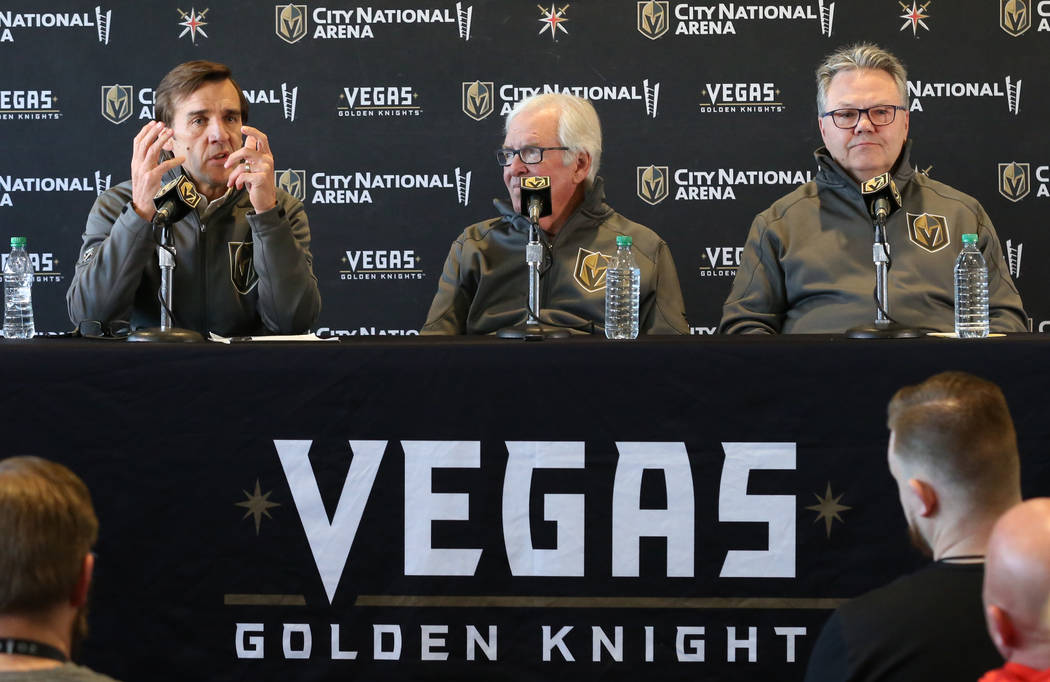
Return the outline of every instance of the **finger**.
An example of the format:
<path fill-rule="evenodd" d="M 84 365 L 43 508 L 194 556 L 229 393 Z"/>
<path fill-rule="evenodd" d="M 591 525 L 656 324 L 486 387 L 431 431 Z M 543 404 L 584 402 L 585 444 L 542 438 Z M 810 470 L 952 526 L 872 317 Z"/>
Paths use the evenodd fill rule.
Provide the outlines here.
<path fill-rule="evenodd" d="M 146 124 L 134 138 L 133 153 L 136 159 L 141 159 L 155 139 L 156 135 L 164 129 L 164 125 L 154 121 Z"/>
<path fill-rule="evenodd" d="M 174 133 L 171 129 L 166 128 L 158 134 L 156 138 L 145 151 L 146 160 L 155 164 L 158 156 L 163 148 L 164 144 L 168 142 Z"/>
<path fill-rule="evenodd" d="M 245 147 L 249 148 L 253 148 L 261 152 L 269 153 L 270 149 L 267 136 L 259 130 L 253 127 L 245 125 L 241 127 L 241 132 L 247 136 L 245 142 Z M 254 137 L 254 144 L 249 144 L 248 140 L 253 140 Z"/>
<path fill-rule="evenodd" d="M 237 183 L 241 175 L 245 172 L 243 164 L 238 164 L 231 173 L 228 179 L 227 184 L 228 187 L 234 187 Z"/>
<path fill-rule="evenodd" d="M 169 170 L 179 166 L 186 160 L 186 156 L 179 156 L 160 163 L 154 170 L 159 172 L 161 176 Z"/>
<path fill-rule="evenodd" d="M 254 152 L 242 147 L 241 149 L 236 150 L 229 155 L 224 163 L 224 167 L 229 168 L 235 165 L 244 163 L 249 154 Z"/>

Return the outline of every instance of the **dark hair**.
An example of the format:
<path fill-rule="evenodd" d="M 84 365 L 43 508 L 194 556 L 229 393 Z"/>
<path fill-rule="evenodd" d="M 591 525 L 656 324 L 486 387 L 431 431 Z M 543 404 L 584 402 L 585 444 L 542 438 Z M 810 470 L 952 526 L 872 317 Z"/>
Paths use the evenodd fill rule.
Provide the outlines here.
<path fill-rule="evenodd" d="M 934 375 L 918 385 L 903 387 L 893 397 L 888 406 L 888 426 L 894 433 L 894 452 L 900 462 L 916 464 L 972 498 L 976 505 L 994 507 L 1016 501 L 1020 493 L 1020 467 L 1015 428 L 1003 393 L 996 384 L 964 372 L 952 371 Z"/>
<path fill-rule="evenodd" d="M 168 126 L 172 124 L 176 106 L 178 101 L 190 95 L 206 83 L 229 80 L 235 87 L 239 97 L 242 123 L 248 123 L 248 102 L 241 89 L 233 78 L 231 70 L 224 64 L 202 60 L 181 63 L 166 74 L 159 84 L 155 93 L 155 118 Z"/>
<path fill-rule="evenodd" d="M 31 613 L 47 609 L 69 599 L 81 575 L 83 561 L 97 540 L 98 523 L 87 487 L 80 478 L 65 466 L 38 457 L 22 456 L 0 460 L 0 591 L 0 613 Z"/>

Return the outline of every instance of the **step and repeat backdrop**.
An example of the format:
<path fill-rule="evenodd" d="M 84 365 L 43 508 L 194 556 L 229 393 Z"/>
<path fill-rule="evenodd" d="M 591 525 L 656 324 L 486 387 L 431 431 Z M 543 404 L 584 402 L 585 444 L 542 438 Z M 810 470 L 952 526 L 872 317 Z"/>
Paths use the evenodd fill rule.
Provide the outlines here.
<path fill-rule="evenodd" d="M 25 234 L 39 272 L 34 294 L 38 330 L 69 329 L 64 298 L 79 250 L 84 219 L 98 193 L 128 178 L 133 136 L 153 115 L 154 88 L 166 71 L 181 61 L 205 58 L 230 64 L 250 103 L 250 122 L 271 136 L 281 186 L 304 200 L 312 225 L 314 264 L 324 302 L 319 328 L 338 334 L 415 334 L 423 322 L 450 244 L 465 225 L 494 215 L 491 200 L 506 194 L 492 151 L 502 143 L 502 118 L 515 102 L 536 92 L 563 91 L 591 98 L 603 120 L 605 148 L 601 171 L 612 207 L 655 230 L 671 244 L 694 333 L 713 333 L 753 215 L 815 173 L 812 151 L 819 146 L 812 72 L 824 55 L 846 42 L 876 41 L 899 55 L 910 69 L 912 163 L 930 175 L 980 199 L 992 217 L 1036 330 L 1050 328 L 1050 300 L 1040 270 L 1049 247 L 1042 218 L 1050 205 L 1050 143 L 1041 124 L 1050 113 L 1050 0 L 869 0 L 769 0 L 751 2 L 597 0 L 537 3 L 530 0 L 379 0 L 369 3 L 170 2 L 5 0 L 0 7 L 0 54 L 6 67 L 0 81 L 0 238 Z"/>

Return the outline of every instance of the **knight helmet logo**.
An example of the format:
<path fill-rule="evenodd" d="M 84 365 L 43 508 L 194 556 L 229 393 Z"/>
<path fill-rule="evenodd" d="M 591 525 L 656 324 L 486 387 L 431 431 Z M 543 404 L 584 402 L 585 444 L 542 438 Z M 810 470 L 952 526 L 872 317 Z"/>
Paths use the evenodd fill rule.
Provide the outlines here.
<path fill-rule="evenodd" d="M 549 176 L 529 176 L 521 178 L 520 185 L 523 189 L 536 190 L 542 190 L 550 187 L 551 182 Z"/>
<path fill-rule="evenodd" d="M 252 241 L 244 242 L 228 242 L 231 280 L 239 294 L 244 295 L 250 292 L 253 287 L 258 283 L 258 276 L 254 266 Z"/>
<path fill-rule="evenodd" d="M 914 243 L 930 253 L 938 251 L 949 244 L 950 238 L 947 219 L 943 216 L 925 213 L 919 214 L 908 213 L 909 238 Z"/>
<path fill-rule="evenodd" d="M 306 170 L 284 169 L 277 174 L 277 187 L 285 191 L 300 201 L 305 201 L 306 195 Z"/>
<path fill-rule="evenodd" d="M 574 269 L 574 279 L 586 292 L 593 293 L 604 290 L 606 282 L 606 271 L 611 258 L 597 251 L 591 251 L 580 247 Z"/>
<path fill-rule="evenodd" d="M 668 196 L 669 190 L 668 184 L 669 170 L 667 166 L 659 166 L 651 165 L 647 167 L 636 167 L 637 196 L 647 203 L 655 205 L 663 201 Z"/>
<path fill-rule="evenodd" d="M 1000 28 L 1010 36 L 1017 37 L 1026 32 L 1031 26 L 1031 6 L 1029 0 L 1000 0 Z"/>
<path fill-rule="evenodd" d="M 192 208 L 196 208 L 203 198 L 201 194 L 198 192 L 194 182 L 184 176 L 181 176 L 173 182 L 178 182 L 178 191 L 183 201 Z"/>
<path fill-rule="evenodd" d="M 132 116 L 133 86 L 111 85 L 101 87 L 101 115 L 107 120 L 118 125 Z"/>
<path fill-rule="evenodd" d="M 1030 190 L 1030 163 L 1011 162 L 998 164 L 999 190 L 1001 195 L 1012 202 L 1017 202 L 1027 196 Z"/>
<path fill-rule="evenodd" d="M 861 189 L 862 193 L 867 194 L 879 191 L 889 183 L 889 173 L 884 173 L 871 178 L 863 183 Z"/>
<path fill-rule="evenodd" d="M 475 81 L 462 83 L 462 109 L 465 114 L 476 121 L 480 121 L 490 115 L 494 109 L 494 82 L 487 82 Z"/>
<path fill-rule="evenodd" d="M 637 3 L 637 29 L 642 35 L 651 40 L 655 40 L 661 37 L 669 30 L 669 0 L 650 0 Z"/>
<path fill-rule="evenodd" d="M 307 34 L 308 14 L 306 5 L 279 5 L 275 6 L 276 22 L 275 31 L 278 37 L 290 44 L 296 43 Z"/>

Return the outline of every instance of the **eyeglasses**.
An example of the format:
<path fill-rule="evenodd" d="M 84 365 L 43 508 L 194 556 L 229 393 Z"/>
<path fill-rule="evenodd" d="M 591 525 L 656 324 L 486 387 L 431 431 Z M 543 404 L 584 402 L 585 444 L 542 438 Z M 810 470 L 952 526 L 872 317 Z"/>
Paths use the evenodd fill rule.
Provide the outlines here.
<path fill-rule="evenodd" d="M 906 107 L 894 105 L 877 105 L 869 108 L 841 108 L 821 114 L 821 118 L 831 116 L 835 126 L 841 129 L 848 129 L 856 127 L 862 114 L 866 114 L 873 126 L 885 126 L 894 122 L 897 110 L 905 111 Z"/>
<path fill-rule="evenodd" d="M 102 339 L 124 339 L 131 333 L 130 322 L 122 320 L 116 320 L 108 322 L 103 322 L 92 320 L 86 320 L 80 322 L 77 329 L 81 337 L 85 338 Z"/>
<path fill-rule="evenodd" d="M 527 146 L 520 149 L 516 149 L 504 148 L 496 150 L 497 163 L 501 166 L 507 166 L 511 164 L 515 155 L 519 155 L 523 163 L 528 164 L 533 164 L 541 162 L 545 151 L 568 151 L 569 147 L 547 147 Z"/>

